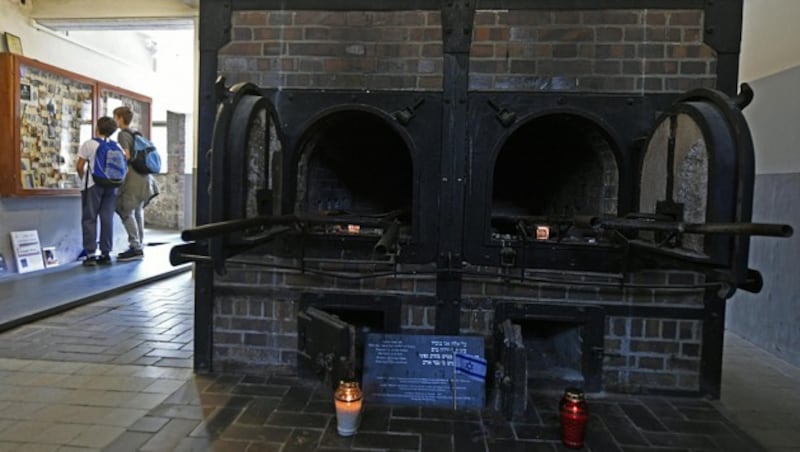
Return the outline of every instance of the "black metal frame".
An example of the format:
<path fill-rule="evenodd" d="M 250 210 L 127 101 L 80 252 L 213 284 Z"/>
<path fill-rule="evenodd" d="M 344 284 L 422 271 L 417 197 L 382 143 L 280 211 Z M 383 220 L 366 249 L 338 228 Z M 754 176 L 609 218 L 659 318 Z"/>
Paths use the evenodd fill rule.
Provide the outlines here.
<path fill-rule="evenodd" d="M 298 162 L 302 156 L 304 135 L 311 130 L 316 122 L 328 116 L 354 111 L 365 112 L 383 120 L 406 143 L 413 166 L 412 241 L 405 245 L 399 258 L 403 262 L 422 263 L 434 260 L 436 225 L 432 222 L 413 221 L 415 219 L 435 217 L 437 211 L 436 200 L 424 195 L 438 190 L 434 184 L 440 149 L 420 148 L 421 143 L 434 143 L 440 141 L 441 94 L 426 92 L 379 92 L 284 90 L 262 90 L 263 94 L 275 110 L 282 134 L 283 150 L 281 174 L 283 174 L 281 208 L 282 212 L 289 213 L 293 211 L 296 200 Z M 413 108 L 413 116 L 404 124 L 396 119 L 395 114 Z"/>
<path fill-rule="evenodd" d="M 718 51 L 717 87 L 730 95 L 735 95 L 741 25 L 742 0 L 719 0 L 712 2 L 701 0 L 479 0 L 475 3 L 464 1 L 421 0 L 297 0 L 291 3 L 291 10 L 352 10 L 375 11 L 404 10 L 441 10 L 444 32 L 444 89 L 442 95 L 441 124 L 453 124 L 442 138 L 442 151 L 439 169 L 439 230 L 436 249 L 438 267 L 443 270 L 437 274 L 437 290 L 438 306 L 436 331 L 441 334 L 458 332 L 461 291 L 461 276 L 455 271 L 451 273 L 447 269 L 459 270 L 462 265 L 463 244 L 467 236 L 464 225 L 466 195 L 467 131 L 457 124 L 465 124 L 469 113 L 467 77 L 470 33 L 446 33 L 453 30 L 472 30 L 472 18 L 476 9 L 624 9 L 628 8 L 681 9 L 704 9 L 705 15 L 704 41 Z M 230 39 L 232 12 L 240 10 L 282 10 L 287 4 L 282 0 L 220 0 L 200 2 L 200 39 L 197 185 L 195 191 L 197 197 L 195 209 L 197 225 L 205 225 L 220 217 L 210 206 L 212 196 L 207 191 L 211 178 L 211 162 L 204 157 L 214 141 L 212 134 L 218 103 L 227 96 L 216 82 L 218 50 Z M 197 268 L 195 295 L 195 337 L 194 367 L 197 372 L 212 371 L 213 328 L 212 319 L 214 297 L 213 266 L 201 263 Z M 715 377 L 720 371 L 721 363 L 709 361 L 702 373 L 711 375 L 710 392 L 718 394 L 719 382 Z M 713 338 L 722 337 L 719 322 L 712 322 L 714 329 L 705 333 Z M 710 307 L 709 316 L 720 315 L 716 307 Z M 625 166 L 631 163 L 623 158 Z"/>

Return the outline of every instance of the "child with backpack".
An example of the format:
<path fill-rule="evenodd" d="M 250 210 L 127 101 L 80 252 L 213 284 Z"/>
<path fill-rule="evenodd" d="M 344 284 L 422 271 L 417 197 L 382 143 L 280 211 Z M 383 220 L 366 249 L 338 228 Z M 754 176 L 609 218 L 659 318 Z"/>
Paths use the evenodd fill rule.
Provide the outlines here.
<path fill-rule="evenodd" d="M 140 133 L 131 129 L 130 125 L 133 119 L 133 111 L 127 106 L 120 106 L 113 110 L 114 119 L 120 130 L 118 137 L 120 145 L 126 152 L 131 168 L 126 177 L 124 184 L 120 187 L 116 209 L 128 235 L 129 249 L 118 254 L 116 259 L 120 262 L 143 259 L 144 231 L 144 209 L 152 199 L 159 194 L 159 187 L 151 174 L 156 173 L 160 170 L 160 159 L 154 161 L 158 156 L 157 152 L 150 142 L 143 138 Z M 145 145 L 145 149 L 140 149 L 141 144 Z"/>
<path fill-rule="evenodd" d="M 118 129 L 113 118 L 105 116 L 97 120 L 97 136 L 81 144 L 78 152 L 77 171 L 83 182 L 82 199 L 82 226 L 83 246 L 87 256 L 83 263 L 84 266 L 107 265 L 111 263 L 110 255 L 113 244 L 113 222 L 117 196 L 117 189 L 122 183 L 127 173 L 127 160 L 124 152 L 118 144 L 108 137 Z M 99 257 L 95 255 L 98 246 L 97 235 L 98 217 L 100 221 Z"/>

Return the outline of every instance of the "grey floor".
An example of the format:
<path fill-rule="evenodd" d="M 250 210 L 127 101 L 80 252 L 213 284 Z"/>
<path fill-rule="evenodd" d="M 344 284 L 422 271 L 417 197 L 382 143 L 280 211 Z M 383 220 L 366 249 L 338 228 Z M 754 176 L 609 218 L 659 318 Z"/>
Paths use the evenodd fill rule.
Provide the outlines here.
<path fill-rule="evenodd" d="M 175 267 L 169 264 L 169 253 L 172 246 L 180 242 L 180 232 L 171 230 L 145 229 L 145 259 L 126 262 L 116 262 L 112 265 L 84 268 L 79 261 L 63 262 L 57 267 L 26 274 L 8 274 L 0 279 L 0 331 L 8 329 L 85 303 L 94 301 L 190 270 L 190 266 L 186 265 Z"/>
<path fill-rule="evenodd" d="M 565 451 L 558 441 L 557 418 L 547 395 L 533 395 L 530 413 L 513 423 L 483 413 L 455 413 L 445 410 L 376 406 L 368 406 L 359 434 L 349 439 L 337 437 L 330 395 L 317 385 L 290 375 L 270 375 L 256 378 L 233 375 L 196 375 L 192 372 L 193 282 L 191 273 L 184 270 L 175 274 L 164 258 L 166 251 L 148 247 L 145 259 L 138 263 L 119 263 L 108 267 L 63 269 L 72 276 L 58 281 L 49 273 L 27 279 L 76 306 L 71 309 L 8 328 L 0 335 L 0 451 L 267 451 L 404 450 L 427 451 Z M 661 397 L 607 396 L 589 399 L 593 413 L 585 451 L 759 451 L 800 452 L 799 392 L 800 370 L 728 332 L 724 357 L 722 399 L 718 401 Z M 115 272 L 128 274 L 147 270 L 151 273 L 115 283 L 86 303 L 76 302 L 70 286 L 79 286 L 104 270 L 108 281 L 118 281 Z M 21 295 L 19 281 L 0 281 L 0 296 L 5 304 Z M 15 287 L 13 297 L 5 287 Z"/>

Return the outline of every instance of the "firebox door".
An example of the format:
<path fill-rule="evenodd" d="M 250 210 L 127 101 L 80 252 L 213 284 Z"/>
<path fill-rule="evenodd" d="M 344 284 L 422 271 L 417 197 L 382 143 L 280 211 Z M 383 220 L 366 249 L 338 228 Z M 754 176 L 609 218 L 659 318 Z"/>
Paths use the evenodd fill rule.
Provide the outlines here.
<path fill-rule="evenodd" d="M 721 92 L 702 89 L 684 94 L 660 117 L 643 150 L 639 172 L 638 196 L 640 219 L 657 222 L 680 222 L 692 224 L 742 224 L 742 232 L 730 227 L 730 234 L 705 233 L 700 234 L 650 231 L 640 232 L 634 244 L 653 243 L 661 252 L 685 261 L 703 262 L 731 270 L 737 282 L 742 283 L 747 271 L 749 236 L 760 231 L 744 231 L 751 218 L 754 177 L 754 149 L 748 125 L 738 105 Z"/>

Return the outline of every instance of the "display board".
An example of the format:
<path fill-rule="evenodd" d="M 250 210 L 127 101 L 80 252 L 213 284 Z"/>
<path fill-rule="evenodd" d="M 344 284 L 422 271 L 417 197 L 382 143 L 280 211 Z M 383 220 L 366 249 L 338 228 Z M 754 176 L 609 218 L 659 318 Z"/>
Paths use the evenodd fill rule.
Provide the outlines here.
<path fill-rule="evenodd" d="M 11 237 L 12 247 L 18 272 L 23 273 L 44 269 L 45 266 L 37 230 L 27 230 L 25 231 L 13 231 L 10 233 Z"/>
<path fill-rule="evenodd" d="M 451 336 L 384 334 L 368 334 L 365 345 L 363 386 L 366 400 L 395 405 L 437 406 L 457 409 L 461 408 L 478 409 L 484 408 L 486 363 L 484 357 L 484 339 L 478 336 Z"/>

